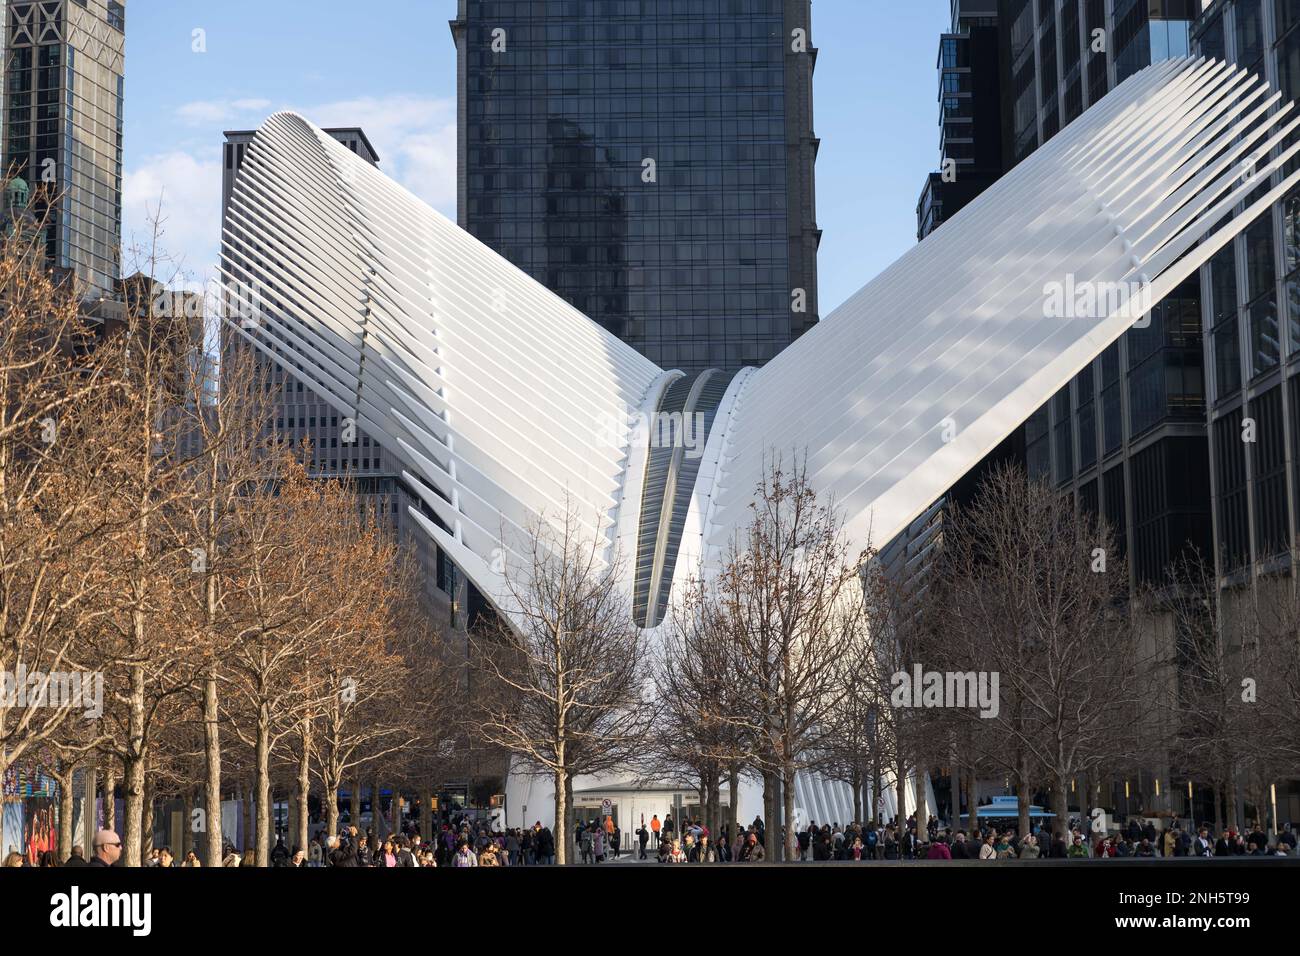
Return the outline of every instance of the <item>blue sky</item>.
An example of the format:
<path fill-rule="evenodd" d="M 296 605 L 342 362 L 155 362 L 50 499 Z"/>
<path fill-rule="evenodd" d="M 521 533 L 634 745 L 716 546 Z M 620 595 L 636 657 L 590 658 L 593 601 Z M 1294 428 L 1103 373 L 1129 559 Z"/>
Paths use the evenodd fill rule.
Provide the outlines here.
<path fill-rule="evenodd" d="M 153 215 L 161 207 L 162 245 L 193 281 L 204 281 L 218 255 L 222 131 L 255 127 L 275 109 L 295 109 L 320 126 L 363 126 L 380 155 L 382 168 L 446 215 L 455 216 L 455 55 L 447 21 L 455 14 L 456 0 L 391 0 L 367 5 L 348 0 L 129 0 L 128 9 L 124 184 L 124 266 L 148 246 Z M 820 51 L 814 81 L 815 130 L 822 141 L 817 167 L 818 220 L 824 234 L 818 261 L 823 316 L 915 242 L 915 204 L 926 174 L 938 165 L 937 37 L 947 24 L 949 0 L 814 0 L 812 39 Z M 195 52 L 195 30 L 201 30 L 206 52 Z"/>

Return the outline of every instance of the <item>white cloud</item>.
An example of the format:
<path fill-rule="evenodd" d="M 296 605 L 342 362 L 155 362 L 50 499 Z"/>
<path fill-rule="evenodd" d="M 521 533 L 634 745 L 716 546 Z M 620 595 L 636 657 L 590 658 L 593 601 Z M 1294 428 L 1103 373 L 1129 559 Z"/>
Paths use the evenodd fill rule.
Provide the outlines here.
<path fill-rule="evenodd" d="M 175 259 L 179 270 L 200 281 L 210 274 L 220 256 L 221 132 L 233 121 L 254 129 L 277 107 L 265 98 L 191 102 L 177 110 L 178 121 L 198 130 L 171 150 L 150 155 L 125 172 L 123 187 L 123 270 L 133 271 L 152 245 L 152 220 L 161 205 L 163 233 L 157 244 Z M 455 219 L 456 191 L 456 136 L 454 100 L 408 96 L 381 98 L 358 98 L 310 106 L 289 106 L 320 127 L 362 127 L 380 156 L 380 169 L 451 219 Z M 173 269 L 159 269 L 159 278 L 168 279 Z M 196 135 L 206 145 L 189 148 Z"/>
<path fill-rule="evenodd" d="M 186 103 L 176 110 L 178 118 L 187 125 L 194 126 L 228 122 L 239 117 L 251 117 L 260 122 L 272 103 L 268 100 L 253 98 L 243 98 L 232 100 L 219 100 L 197 101 Z"/>
<path fill-rule="evenodd" d="M 296 109 L 307 119 L 321 127 L 361 126 L 380 155 L 380 169 L 448 217 L 455 219 L 456 191 L 456 145 L 455 102 L 449 99 L 410 97 L 371 98 L 367 97 Z"/>
<path fill-rule="evenodd" d="M 177 271 L 201 282 L 218 258 L 220 221 L 221 167 L 216 148 L 200 158 L 183 151 L 173 151 L 146 157 L 142 163 L 125 174 L 123 182 L 123 271 L 128 274 L 139 268 L 145 269 L 155 247 L 154 220 L 158 220 L 157 254 L 165 254 L 169 261 L 156 269 L 157 277 L 167 282 Z"/>

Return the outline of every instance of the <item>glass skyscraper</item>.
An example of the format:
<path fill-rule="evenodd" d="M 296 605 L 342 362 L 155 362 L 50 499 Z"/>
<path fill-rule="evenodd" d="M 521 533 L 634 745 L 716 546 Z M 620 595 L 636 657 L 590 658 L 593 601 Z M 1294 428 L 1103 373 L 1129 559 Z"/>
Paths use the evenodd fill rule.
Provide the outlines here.
<path fill-rule="evenodd" d="M 75 276 L 83 296 L 111 294 L 120 276 L 125 5 L 115 0 L 8 0 L 4 5 L 4 153 L 7 174 L 23 178 L 31 189 L 32 213 L 46 221 L 45 246 L 49 262 Z"/>
<path fill-rule="evenodd" d="M 817 320 L 816 251 L 820 236 L 815 220 L 811 81 L 816 52 L 810 41 L 810 0 L 565 0 L 543 4 L 518 0 L 460 0 L 459 16 L 451 25 L 458 56 L 458 221 L 462 227 L 660 365 L 689 372 L 763 364 Z"/>

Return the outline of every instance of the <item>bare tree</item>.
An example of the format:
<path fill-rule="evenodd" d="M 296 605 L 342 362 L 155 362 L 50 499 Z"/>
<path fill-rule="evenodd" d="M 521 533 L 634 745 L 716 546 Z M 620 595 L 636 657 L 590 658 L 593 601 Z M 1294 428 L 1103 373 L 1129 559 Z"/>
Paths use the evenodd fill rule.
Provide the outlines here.
<path fill-rule="evenodd" d="M 30 235 L 21 231 L 7 236 L 0 247 L 0 299 L 5 313 L 0 328 L 0 670 L 14 686 L 0 687 L 0 774 L 47 743 L 74 743 L 83 750 L 94 743 L 81 725 L 87 716 L 99 727 L 98 706 L 82 692 L 94 693 L 93 680 L 110 661 L 109 649 L 93 638 L 107 613 L 105 597 L 111 586 L 105 564 L 118 523 L 101 506 L 105 494 L 118 488 L 109 460 L 121 381 L 111 346 L 95 350 L 94 333 L 80 317 L 78 303 L 67 288 L 54 284 Z"/>
<path fill-rule="evenodd" d="M 847 689 L 838 679 L 834 662 L 851 652 L 864 621 L 865 608 L 860 569 L 866 555 L 851 553 L 833 502 L 819 501 L 802 464 L 787 472 L 775 456 L 755 491 L 752 520 L 737 537 L 718 576 L 715 591 L 725 630 L 736 649 L 739 685 L 750 704 L 747 726 L 755 745 L 750 756 L 755 766 L 768 771 L 766 791 L 772 793 L 773 775 L 781 781 L 786 858 L 795 856 L 794 803 L 796 774 L 816 766 L 821 743 L 833 725 L 836 709 Z"/>
<path fill-rule="evenodd" d="M 697 791 L 706 824 L 714 835 L 721 833 L 721 788 L 724 781 L 729 785 L 728 833 L 735 834 L 739 781 L 748 744 L 744 716 L 748 703 L 740 694 L 738 660 L 728 636 L 727 622 L 722 618 L 701 575 L 685 583 L 665 619 L 655 673 L 656 698 L 660 704 L 655 733 L 646 747 L 642 775 L 690 786 Z"/>
<path fill-rule="evenodd" d="M 1127 575 L 1109 530 L 1050 487 L 1029 481 L 1015 468 L 996 470 L 985 482 L 970 508 L 954 510 L 945 541 L 946 635 L 973 669 L 1000 676 L 1000 700 L 995 716 L 972 709 L 960 711 L 967 719 L 985 721 L 999 738 L 982 756 L 994 759 L 1016 777 L 1026 796 L 1032 776 L 1039 774 L 1049 783 L 1057 833 L 1068 827 L 1067 795 L 1073 780 L 1097 775 L 1101 768 L 1133 760 L 1143 750 L 1140 729 L 1159 701 L 1146 682 L 1146 669 L 1127 605 Z"/>
<path fill-rule="evenodd" d="M 335 485 L 328 493 L 335 495 L 334 529 L 325 529 L 333 557 L 321 569 L 321 586 L 314 597 L 327 603 L 332 616 L 306 666 L 326 691 L 318 707 L 301 718 L 310 735 L 309 752 L 322 787 L 327 833 L 337 833 L 339 791 L 348 775 L 366 762 L 389 762 L 418 739 L 418 719 L 425 695 L 437 699 L 439 689 L 413 687 L 412 661 L 404 653 L 414 644 L 438 640 L 416 608 L 415 569 L 372 515 L 359 527 L 355 510 L 345 510 L 344 489 Z M 300 844 L 305 845 L 306 785 L 300 777 Z M 428 670 L 422 676 L 436 681 L 440 674 Z"/>
<path fill-rule="evenodd" d="M 209 865 L 216 865 L 222 856 L 222 833 L 219 819 L 222 789 L 220 696 L 224 678 L 221 665 L 238 626 L 229 600 L 243 557 L 236 548 L 235 523 L 241 500 L 250 495 L 265 494 L 273 487 L 281 462 L 266 427 L 272 409 L 272 384 L 264 366 L 253 361 L 247 350 L 229 350 L 223 357 L 219 389 L 213 378 L 211 362 L 191 362 L 179 436 L 195 453 L 188 471 L 184 474 L 186 502 L 176 518 L 177 532 L 188 546 L 191 574 L 181 582 L 178 592 L 178 626 L 190 632 L 192 650 L 186 663 L 192 673 L 202 729 L 203 779 L 202 787 L 207 826 L 204 835 L 204 857 Z"/>
<path fill-rule="evenodd" d="M 234 520 L 234 547 L 243 555 L 230 598 L 238 610 L 238 629 L 226 659 L 232 695 L 227 725 L 254 753 L 257 866 L 269 865 L 271 817 L 270 812 L 273 758 L 283 743 L 301 733 L 303 718 L 317 715 L 340 688 L 329 686 L 302 664 L 320 650 L 338 630 L 340 611 L 322 598 L 321 571 L 337 558 L 340 510 L 356 516 L 355 503 L 336 483 L 312 482 L 298 462 L 286 462 L 277 494 L 241 496 Z"/>
<path fill-rule="evenodd" d="M 474 718 L 480 737 L 520 759 L 527 767 L 551 777 L 555 785 L 556 861 L 566 863 L 569 847 L 567 824 L 571 778 L 578 773 L 590 773 L 625 762 L 641 744 L 649 726 L 647 703 L 640 682 L 646 643 L 618 586 L 618 564 L 603 561 L 599 542 L 582 540 L 578 517 L 569 511 L 557 527 L 539 518 L 529 530 L 519 567 L 508 567 L 506 579 L 511 605 L 505 616 L 485 634 L 470 638 L 480 687 Z"/>

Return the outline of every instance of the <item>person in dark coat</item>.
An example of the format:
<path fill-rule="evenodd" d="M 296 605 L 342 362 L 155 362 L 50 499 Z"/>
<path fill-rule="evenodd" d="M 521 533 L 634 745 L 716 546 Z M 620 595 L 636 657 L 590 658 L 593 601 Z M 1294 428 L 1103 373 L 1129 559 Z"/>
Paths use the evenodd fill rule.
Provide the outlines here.
<path fill-rule="evenodd" d="M 122 843 L 117 834 L 111 830 L 101 830 L 96 833 L 94 840 L 94 855 L 88 865 L 92 867 L 110 867 L 116 864 L 121 854 Z"/>
<path fill-rule="evenodd" d="M 1054 833 L 1052 839 L 1049 854 L 1049 858 L 1067 858 L 1068 854 L 1068 850 L 1064 839 L 1060 833 Z"/>
<path fill-rule="evenodd" d="M 349 832 L 345 835 L 353 839 L 345 839 L 344 835 L 330 838 L 330 851 L 328 855 L 328 867 L 352 868 L 360 866 L 357 855 L 358 841 L 354 840 L 356 833 L 355 828 L 349 828 Z"/>
<path fill-rule="evenodd" d="M 554 836 L 549 827 L 542 827 L 536 832 L 535 841 L 537 851 L 538 863 L 547 864 L 555 864 L 555 845 Z"/>
<path fill-rule="evenodd" d="M 71 854 L 63 864 L 66 867 L 84 867 L 88 865 L 84 857 L 84 851 L 80 845 L 74 845 L 72 849 Z"/>
<path fill-rule="evenodd" d="M 276 845 L 270 850 L 270 863 L 272 867 L 283 867 L 287 866 L 290 855 L 288 850 L 284 843 L 282 836 L 277 836 Z"/>

